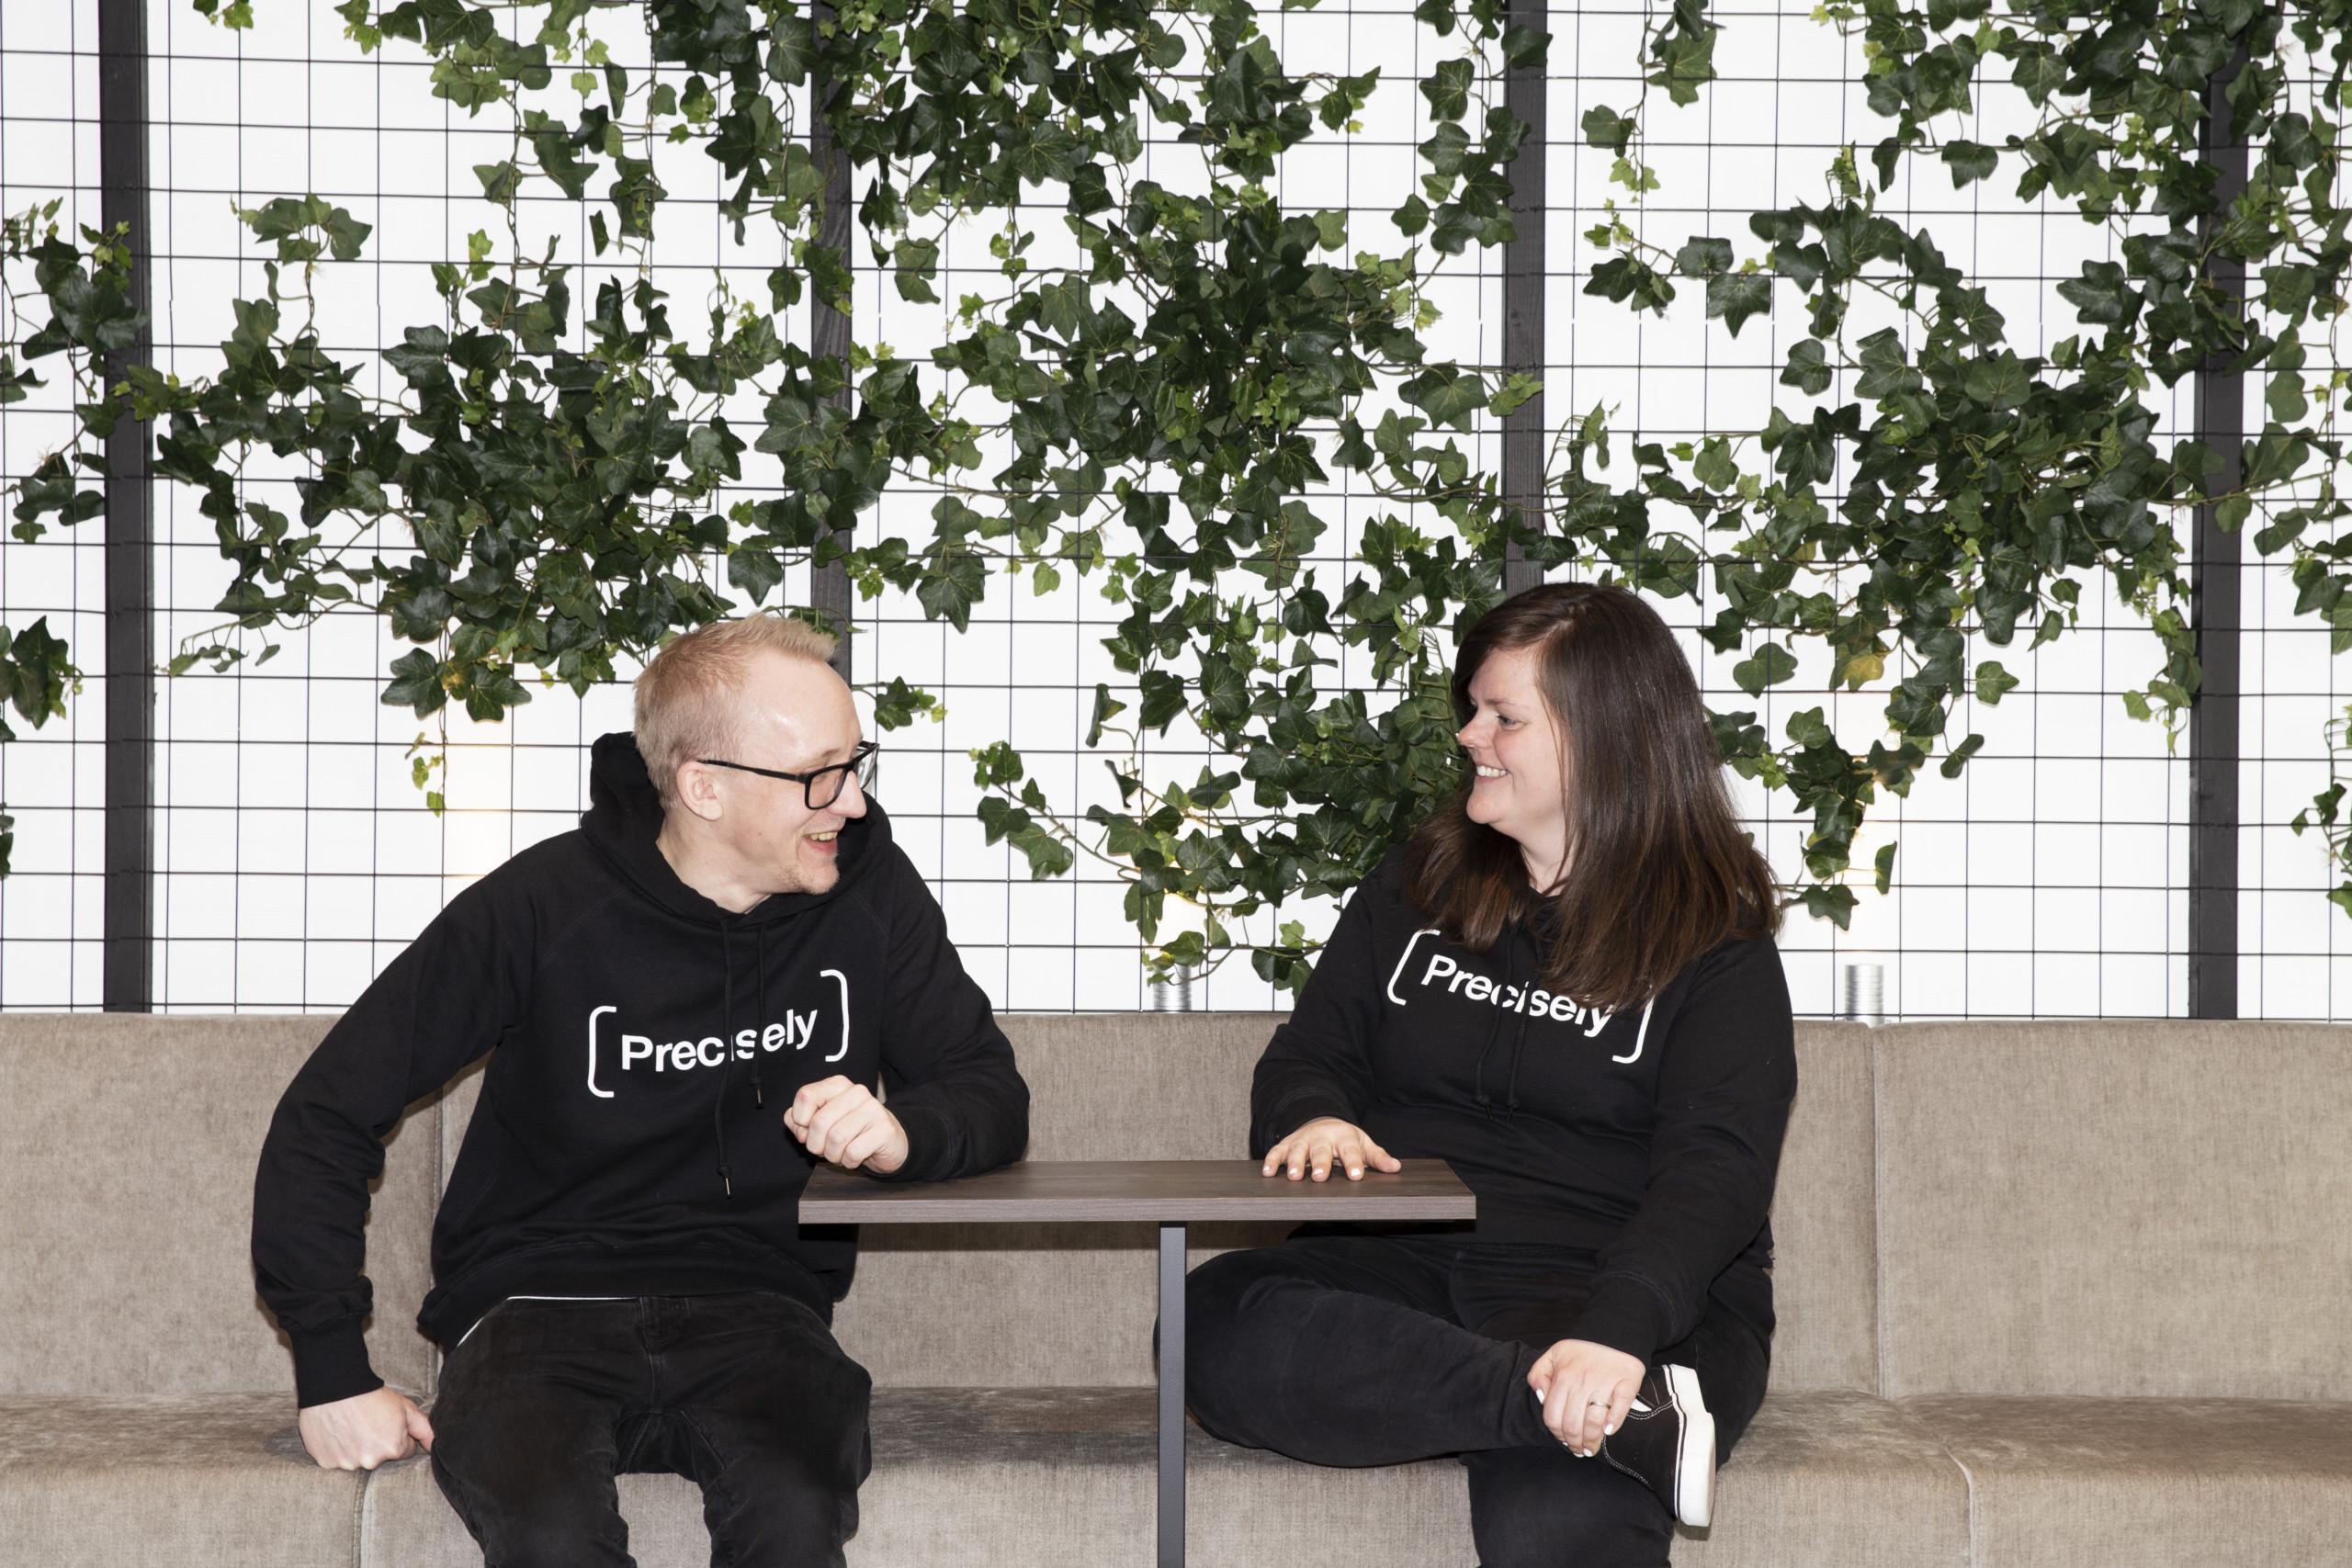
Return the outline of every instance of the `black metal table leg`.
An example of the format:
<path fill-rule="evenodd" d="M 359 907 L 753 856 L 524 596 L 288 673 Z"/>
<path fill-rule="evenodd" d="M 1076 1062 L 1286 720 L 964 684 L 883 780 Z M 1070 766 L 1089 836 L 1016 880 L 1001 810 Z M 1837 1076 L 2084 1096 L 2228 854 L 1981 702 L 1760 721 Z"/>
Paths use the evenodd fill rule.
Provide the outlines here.
<path fill-rule="evenodd" d="M 1179 1222 L 1159 1226 L 1157 1528 L 1157 1562 L 1159 1568 L 1182 1568 L 1185 1555 L 1185 1472 L 1184 1465 L 1185 1406 L 1185 1302 L 1186 1226 Z"/>

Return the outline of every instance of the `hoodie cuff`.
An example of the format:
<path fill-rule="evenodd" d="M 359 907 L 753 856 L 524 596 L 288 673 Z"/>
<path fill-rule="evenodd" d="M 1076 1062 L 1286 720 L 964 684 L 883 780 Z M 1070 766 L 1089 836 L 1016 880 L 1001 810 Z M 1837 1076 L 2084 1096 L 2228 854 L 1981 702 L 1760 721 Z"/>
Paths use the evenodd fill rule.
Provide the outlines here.
<path fill-rule="evenodd" d="M 315 1333 L 289 1334 L 293 1353 L 299 1406 L 307 1408 L 366 1393 L 384 1385 L 383 1380 L 373 1372 L 364 1338 L 361 1319 L 354 1317 Z"/>
<path fill-rule="evenodd" d="M 1597 1278 L 1583 1311 L 1574 1319 L 1566 1337 L 1597 1343 L 1635 1357 L 1647 1367 L 1667 1340 L 1670 1325 L 1666 1303 L 1649 1287 L 1628 1275 Z"/>
<path fill-rule="evenodd" d="M 904 1182 L 940 1179 L 955 1174 L 956 1139 L 955 1124 L 946 1112 L 932 1107 L 918 1104 L 893 1107 L 894 1113 L 910 1143 L 906 1159 L 895 1172 L 868 1171 L 882 1181 Z"/>

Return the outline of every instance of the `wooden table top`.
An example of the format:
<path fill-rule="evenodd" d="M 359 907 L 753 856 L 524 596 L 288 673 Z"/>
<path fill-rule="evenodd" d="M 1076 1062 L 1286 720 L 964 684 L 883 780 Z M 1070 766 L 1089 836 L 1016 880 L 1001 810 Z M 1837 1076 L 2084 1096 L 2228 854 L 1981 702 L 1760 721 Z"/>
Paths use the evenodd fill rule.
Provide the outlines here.
<path fill-rule="evenodd" d="M 1110 1221 L 1182 1222 L 1217 1220 L 1456 1220 L 1475 1218 L 1475 1197 L 1442 1159 L 1412 1159 L 1397 1173 L 1370 1172 L 1354 1182 L 1336 1174 L 1326 1182 L 1262 1176 L 1253 1161 L 1022 1161 L 969 1179 L 902 1185 L 827 1167 L 813 1173 L 798 1209 L 803 1224 L 979 1223 Z"/>

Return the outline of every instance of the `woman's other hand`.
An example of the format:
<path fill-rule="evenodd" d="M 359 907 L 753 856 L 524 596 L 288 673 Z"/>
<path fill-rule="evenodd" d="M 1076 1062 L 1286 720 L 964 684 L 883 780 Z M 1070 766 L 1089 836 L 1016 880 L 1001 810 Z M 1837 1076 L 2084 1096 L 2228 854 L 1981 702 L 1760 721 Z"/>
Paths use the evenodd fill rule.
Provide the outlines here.
<path fill-rule="evenodd" d="M 1645 1371 L 1643 1362 L 1629 1354 L 1594 1342 L 1570 1338 L 1556 1342 L 1538 1359 L 1527 1377 L 1542 1402 L 1544 1425 L 1563 1443 L 1583 1458 L 1597 1453 L 1602 1438 L 1616 1431 L 1625 1417 Z"/>
<path fill-rule="evenodd" d="M 1326 1117 L 1308 1122 L 1274 1145 L 1264 1158 L 1261 1175 L 1271 1176 L 1286 1165 L 1288 1179 L 1298 1180 L 1310 1172 L 1315 1181 L 1327 1180 L 1336 1162 L 1351 1180 L 1361 1179 L 1368 1168 L 1392 1173 L 1401 1170 L 1401 1163 L 1353 1124 L 1339 1118 Z"/>

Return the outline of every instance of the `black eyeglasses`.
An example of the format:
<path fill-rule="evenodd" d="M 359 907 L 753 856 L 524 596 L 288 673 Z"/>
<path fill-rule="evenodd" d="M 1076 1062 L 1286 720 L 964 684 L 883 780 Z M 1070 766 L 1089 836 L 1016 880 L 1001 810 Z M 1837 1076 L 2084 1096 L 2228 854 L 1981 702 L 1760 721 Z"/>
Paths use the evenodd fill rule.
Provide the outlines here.
<path fill-rule="evenodd" d="M 810 810 L 821 810 L 832 805 L 840 795 L 851 773 L 855 772 L 861 790 L 870 792 L 879 771 L 876 760 L 879 744 L 869 741 L 859 743 L 848 761 L 801 773 L 773 770 L 712 758 L 696 759 L 705 765 L 721 767 L 782 780 L 803 783 L 806 803 Z"/>

